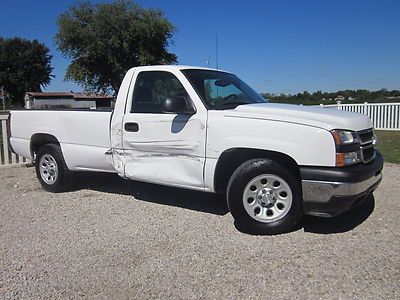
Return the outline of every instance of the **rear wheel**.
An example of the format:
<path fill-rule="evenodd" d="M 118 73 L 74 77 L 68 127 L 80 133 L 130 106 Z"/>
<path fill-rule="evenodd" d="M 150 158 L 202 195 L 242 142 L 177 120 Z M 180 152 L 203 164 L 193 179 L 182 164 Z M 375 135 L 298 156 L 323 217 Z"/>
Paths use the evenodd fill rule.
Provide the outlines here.
<path fill-rule="evenodd" d="M 72 172 L 68 168 L 65 163 L 61 150 L 60 146 L 55 144 L 46 144 L 39 149 L 36 155 L 35 168 L 37 177 L 40 183 L 44 189 L 50 192 L 61 192 L 66 190 L 71 185 L 72 179 Z"/>
<path fill-rule="evenodd" d="M 230 180 L 228 186 L 227 195 L 228 205 L 238 227 L 243 231 L 256 234 L 276 234 L 290 231 L 300 219 L 302 215 L 302 206 L 300 186 L 299 182 L 291 172 L 279 164 L 269 159 L 254 159 L 244 163 L 235 171 Z"/>

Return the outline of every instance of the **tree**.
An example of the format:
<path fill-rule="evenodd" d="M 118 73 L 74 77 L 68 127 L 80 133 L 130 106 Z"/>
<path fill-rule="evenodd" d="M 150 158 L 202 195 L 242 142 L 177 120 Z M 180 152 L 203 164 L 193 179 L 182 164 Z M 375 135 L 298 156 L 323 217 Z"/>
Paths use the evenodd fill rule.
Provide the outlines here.
<path fill-rule="evenodd" d="M 36 40 L 29 40 L 18 38 L 5 39 L 0 37 L 0 86 L 7 92 L 12 103 L 24 106 L 24 94 L 28 91 L 41 91 L 41 87 L 44 87 L 49 84 L 53 76 L 52 73 L 51 61 L 52 57 L 49 53 L 49 48 Z"/>
<path fill-rule="evenodd" d="M 129 68 L 142 65 L 159 64 L 171 64 L 177 62 L 177 56 L 167 50 L 176 29 L 166 18 L 161 10 L 145 9 L 128 0 L 120 0 L 113 3 L 106 3 L 92 4 L 88 2 L 84 2 L 72 7 L 66 12 L 60 15 L 58 19 L 58 32 L 55 37 L 58 48 L 71 62 L 67 69 L 66 80 L 72 80 L 83 86 L 87 90 L 108 92 L 113 91 L 117 93 L 124 75 Z"/>

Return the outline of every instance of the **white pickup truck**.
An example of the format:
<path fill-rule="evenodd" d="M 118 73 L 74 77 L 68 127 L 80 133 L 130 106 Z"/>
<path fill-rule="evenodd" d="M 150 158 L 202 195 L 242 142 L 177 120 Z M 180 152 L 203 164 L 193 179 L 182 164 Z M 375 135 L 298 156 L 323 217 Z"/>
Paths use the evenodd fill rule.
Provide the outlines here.
<path fill-rule="evenodd" d="M 379 185 L 382 176 L 383 160 L 379 152 L 375 150 L 375 137 L 371 121 L 367 116 L 331 109 L 270 103 L 262 97 L 232 73 L 197 67 L 169 66 L 149 66 L 130 69 L 124 77 L 113 111 L 63 110 L 16 110 L 11 112 L 11 132 L 10 143 L 14 152 L 35 161 L 37 177 L 45 190 L 57 193 L 66 189 L 75 171 L 113 172 L 128 179 L 209 192 L 225 193 L 230 211 L 239 226 L 248 231 L 259 234 L 274 234 L 288 231 L 298 222 L 303 214 L 319 216 L 332 216 L 350 209 L 359 203 Z"/>

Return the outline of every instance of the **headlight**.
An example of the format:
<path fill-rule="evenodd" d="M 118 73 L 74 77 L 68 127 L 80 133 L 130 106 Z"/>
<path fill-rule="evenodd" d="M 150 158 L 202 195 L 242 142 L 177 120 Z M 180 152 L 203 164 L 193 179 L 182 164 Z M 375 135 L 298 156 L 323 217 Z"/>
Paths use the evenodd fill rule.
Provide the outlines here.
<path fill-rule="evenodd" d="M 351 144 L 359 142 L 359 139 L 355 132 L 351 131 L 341 130 L 332 130 L 331 133 L 333 135 L 335 142 L 336 145 L 344 145 Z"/>
<path fill-rule="evenodd" d="M 340 167 L 352 165 L 358 163 L 362 161 L 360 146 L 360 140 L 358 136 L 355 132 L 351 131 L 343 130 L 332 130 L 331 133 L 334 139 L 336 147 L 336 166 Z"/>
<path fill-rule="evenodd" d="M 361 151 L 352 151 L 354 152 L 338 153 L 336 155 L 336 166 L 340 166 L 338 167 L 352 165 L 358 163 L 362 161 L 361 155 Z"/>

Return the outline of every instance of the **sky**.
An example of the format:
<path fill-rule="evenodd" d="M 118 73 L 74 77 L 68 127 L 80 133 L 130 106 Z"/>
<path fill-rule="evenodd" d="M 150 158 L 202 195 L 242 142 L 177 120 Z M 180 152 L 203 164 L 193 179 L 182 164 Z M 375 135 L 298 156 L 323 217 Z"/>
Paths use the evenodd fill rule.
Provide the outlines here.
<path fill-rule="evenodd" d="M 283 0 L 279 1 L 255 0 L 240 1 L 232 0 L 210 1 L 168 0 L 137 0 L 135 2 L 146 8 L 159 8 L 178 29 L 169 50 L 178 55 L 178 64 L 200 66 L 216 67 L 216 35 L 218 35 L 218 56 L 219 68 L 235 73 L 259 92 L 280 93 L 288 93 L 292 94 L 304 91 L 334 91 L 344 89 L 400 89 L 400 0 L 330 0 Z M 38 40 L 50 48 L 53 58 L 52 62 L 54 78 L 45 91 L 82 91 L 81 87 L 70 81 L 64 81 L 64 74 L 69 62 L 58 50 L 54 42 L 54 36 L 57 31 L 56 21 L 59 14 L 78 2 L 71 0 L 0 0 L 0 37 L 19 37 Z"/>

